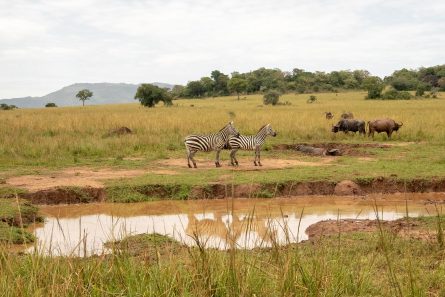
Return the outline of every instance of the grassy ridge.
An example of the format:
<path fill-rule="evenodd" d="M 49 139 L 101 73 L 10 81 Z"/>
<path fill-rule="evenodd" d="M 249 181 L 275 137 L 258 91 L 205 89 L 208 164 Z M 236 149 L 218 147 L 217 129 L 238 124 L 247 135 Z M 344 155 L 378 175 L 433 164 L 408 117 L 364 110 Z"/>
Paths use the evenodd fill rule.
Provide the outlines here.
<path fill-rule="evenodd" d="M 33 109 L 9 111 L 0 113 L 0 170 L 7 170 L 14 166 L 36 167 L 41 166 L 62 166 L 82 163 L 93 164 L 112 164 L 113 160 L 128 157 L 143 157 L 151 160 L 169 157 L 183 157 L 184 151 L 182 140 L 188 133 L 210 133 L 218 130 L 232 118 L 241 133 L 249 134 L 256 133 L 259 127 L 266 123 L 270 123 L 278 133 L 278 137 L 268 140 L 269 144 L 301 142 L 335 141 L 362 142 L 362 138 L 346 136 L 341 134 L 333 135 L 330 131 L 330 125 L 334 122 L 324 119 L 323 111 L 331 111 L 338 117 L 341 112 L 352 111 L 356 118 L 368 120 L 381 117 L 390 117 L 403 122 L 404 126 L 399 134 L 394 137 L 398 141 L 425 141 L 442 144 L 445 140 L 445 118 L 443 112 L 445 105 L 444 94 L 438 99 L 399 101 L 368 101 L 363 99 L 365 94 L 361 92 L 335 93 L 317 94 L 318 102 L 311 104 L 305 103 L 309 95 L 298 95 L 290 94 L 282 96 L 281 101 L 288 101 L 293 105 L 279 106 L 262 106 L 261 95 L 252 95 L 238 101 L 233 97 L 224 97 L 205 100 L 179 100 L 174 102 L 175 106 L 168 108 L 161 106 L 151 109 L 144 108 L 136 104 L 46 109 Z M 121 126 L 126 126 L 133 130 L 135 134 L 122 137 L 105 137 L 109 130 Z M 383 140 L 386 136 L 378 136 L 376 140 Z"/>

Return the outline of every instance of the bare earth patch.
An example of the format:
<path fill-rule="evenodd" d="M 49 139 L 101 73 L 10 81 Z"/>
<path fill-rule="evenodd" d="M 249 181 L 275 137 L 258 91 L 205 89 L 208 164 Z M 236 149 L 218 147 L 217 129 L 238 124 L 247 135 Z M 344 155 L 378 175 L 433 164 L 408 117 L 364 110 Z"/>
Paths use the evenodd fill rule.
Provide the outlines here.
<path fill-rule="evenodd" d="M 168 175 L 176 174 L 176 172 L 169 170 L 123 170 L 101 169 L 95 170 L 87 168 L 71 168 L 49 175 L 29 175 L 13 177 L 6 180 L 7 184 L 15 187 L 24 188 L 30 191 L 36 191 L 49 189 L 59 187 L 73 186 L 84 187 L 103 188 L 104 186 L 103 181 L 110 179 L 129 178 L 143 175 L 149 173 Z"/>
<path fill-rule="evenodd" d="M 327 165 L 332 162 L 335 158 L 324 158 L 317 162 L 302 161 L 294 159 L 262 159 L 261 162 L 263 166 L 254 166 L 253 162 L 253 158 L 249 159 L 238 159 L 240 165 L 236 167 L 231 166 L 228 161 L 221 161 L 223 168 L 229 168 L 235 170 L 246 171 L 257 170 L 280 169 L 301 166 L 323 166 Z M 187 161 L 184 157 L 180 159 L 171 159 L 163 160 L 157 163 L 159 165 L 175 167 L 188 168 Z M 207 160 L 199 159 L 195 158 L 197 165 L 198 169 L 205 169 L 216 168 L 213 160 Z"/>
<path fill-rule="evenodd" d="M 365 219 L 367 220 L 351 219 L 344 219 L 342 220 L 327 220 L 316 223 L 308 227 L 305 231 L 311 241 L 319 239 L 324 236 L 337 235 L 340 233 L 357 232 L 375 232 L 379 230 L 379 223 L 377 220 L 373 220 Z M 426 228 L 419 222 L 403 218 L 393 221 L 380 221 L 380 225 L 382 229 L 395 233 L 402 237 L 406 238 L 431 241 L 435 239 L 435 234 Z"/>

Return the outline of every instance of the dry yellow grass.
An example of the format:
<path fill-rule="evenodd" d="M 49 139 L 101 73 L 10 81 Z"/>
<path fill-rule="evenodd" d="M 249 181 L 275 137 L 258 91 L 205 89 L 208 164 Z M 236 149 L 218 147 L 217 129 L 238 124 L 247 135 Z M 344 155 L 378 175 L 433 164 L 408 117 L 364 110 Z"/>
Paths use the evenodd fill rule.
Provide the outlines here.
<path fill-rule="evenodd" d="M 182 100 L 174 101 L 174 107 L 145 108 L 136 104 L 40 109 L 23 109 L 0 112 L 0 162 L 6 167 L 18 164 L 60 164 L 71 163 L 78 158 L 115 158 L 133 156 L 143 156 L 149 159 L 154 159 L 183 154 L 183 138 L 190 133 L 210 133 L 218 130 L 226 124 L 230 119 L 234 119 L 236 128 L 243 134 L 254 134 L 263 124 L 270 123 L 278 133 L 278 137 L 269 140 L 268 143 L 285 143 L 331 141 L 349 141 L 356 142 L 371 141 L 362 137 L 331 133 L 330 128 L 337 120 L 342 112 L 349 111 L 353 112 L 356 118 L 367 120 L 384 117 L 389 117 L 405 123 L 400 132 L 394 137 L 394 141 L 425 141 L 443 144 L 445 140 L 445 94 L 440 94 L 438 99 L 431 99 L 400 101 L 378 101 L 364 100 L 365 92 L 347 92 L 338 94 L 330 93 L 316 94 L 318 100 L 312 104 L 305 103 L 309 94 L 300 95 L 288 94 L 281 97 L 280 102 L 288 101 L 292 105 L 262 106 L 262 95 L 246 96 L 238 101 L 235 96 L 208 99 Z M 135 134 L 119 137 L 104 137 L 109 130 L 121 126 L 126 126 L 133 130 Z M 332 111 L 336 117 L 332 120 L 325 120 L 324 111 Z M 379 135 L 376 140 L 385 140 L 386 136 Z"/>

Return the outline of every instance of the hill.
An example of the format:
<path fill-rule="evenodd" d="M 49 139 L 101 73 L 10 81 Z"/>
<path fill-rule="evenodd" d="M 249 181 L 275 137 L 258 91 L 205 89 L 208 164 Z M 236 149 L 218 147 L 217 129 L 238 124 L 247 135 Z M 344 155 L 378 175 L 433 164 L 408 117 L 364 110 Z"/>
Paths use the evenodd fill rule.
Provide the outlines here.
<path fill-rule="evenodd" d="M 116 83 L 77 83 L 40 97 L 26 97 L 0 100 L 0 104 L 3 103 L 10 105 L 15 105 L 21 108 L 33 108 L 44 107 L 47 103 L 52 102 L 59 106 L 75 106 L 80 104 L 80 102 L 75 96 L 81 89 L 88 89 L 93 92 L 93 97 L 85 103 L 90 104 L 101 104 L 130 103 L 135 102 L 134 96 L 139 85 L 138 84 Z M 167 88 L 171 89 L 173 85 L 165 83 L 154 82 L 153 84 L 163 88 Z"/>

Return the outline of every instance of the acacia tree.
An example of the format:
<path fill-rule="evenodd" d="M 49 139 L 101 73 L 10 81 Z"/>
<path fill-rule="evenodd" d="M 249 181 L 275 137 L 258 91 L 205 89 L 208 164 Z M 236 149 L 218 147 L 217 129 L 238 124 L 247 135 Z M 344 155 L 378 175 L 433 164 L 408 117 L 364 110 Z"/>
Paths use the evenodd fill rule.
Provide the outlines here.
<path fill-rule="evenodd" d="M 238 101 L 240 98 L 240 93 L 246 90 L 247 86 L 247 82 L 245 79 L 237 77 L 232 77 L 229 81 L 228 83 L 228 87 L 231 92 L 236 92 L 238 97 Z"/>
<path fill-rule="evenodd" d="M 86 89 L 82 89 L 84 90 L 79 91 L 76 96 L 80 100 L 82 101 L 84 107 L 84 105 L 86 100 L 90 100 L 88 99 L 93 96 L 93 94 L 90 90 Z"/>
<path fill-rule="evenodd" d="M 143 106 L 148 107 L 153 107 L 161 101 L 164 102 L 164 105 L 172 105 L 171 99 L 172 100 L 170 95 L 167 90 L 151 84 L 141 84 L 138 88 L 136 93 L 134 99 L 138 99 Z"/>

